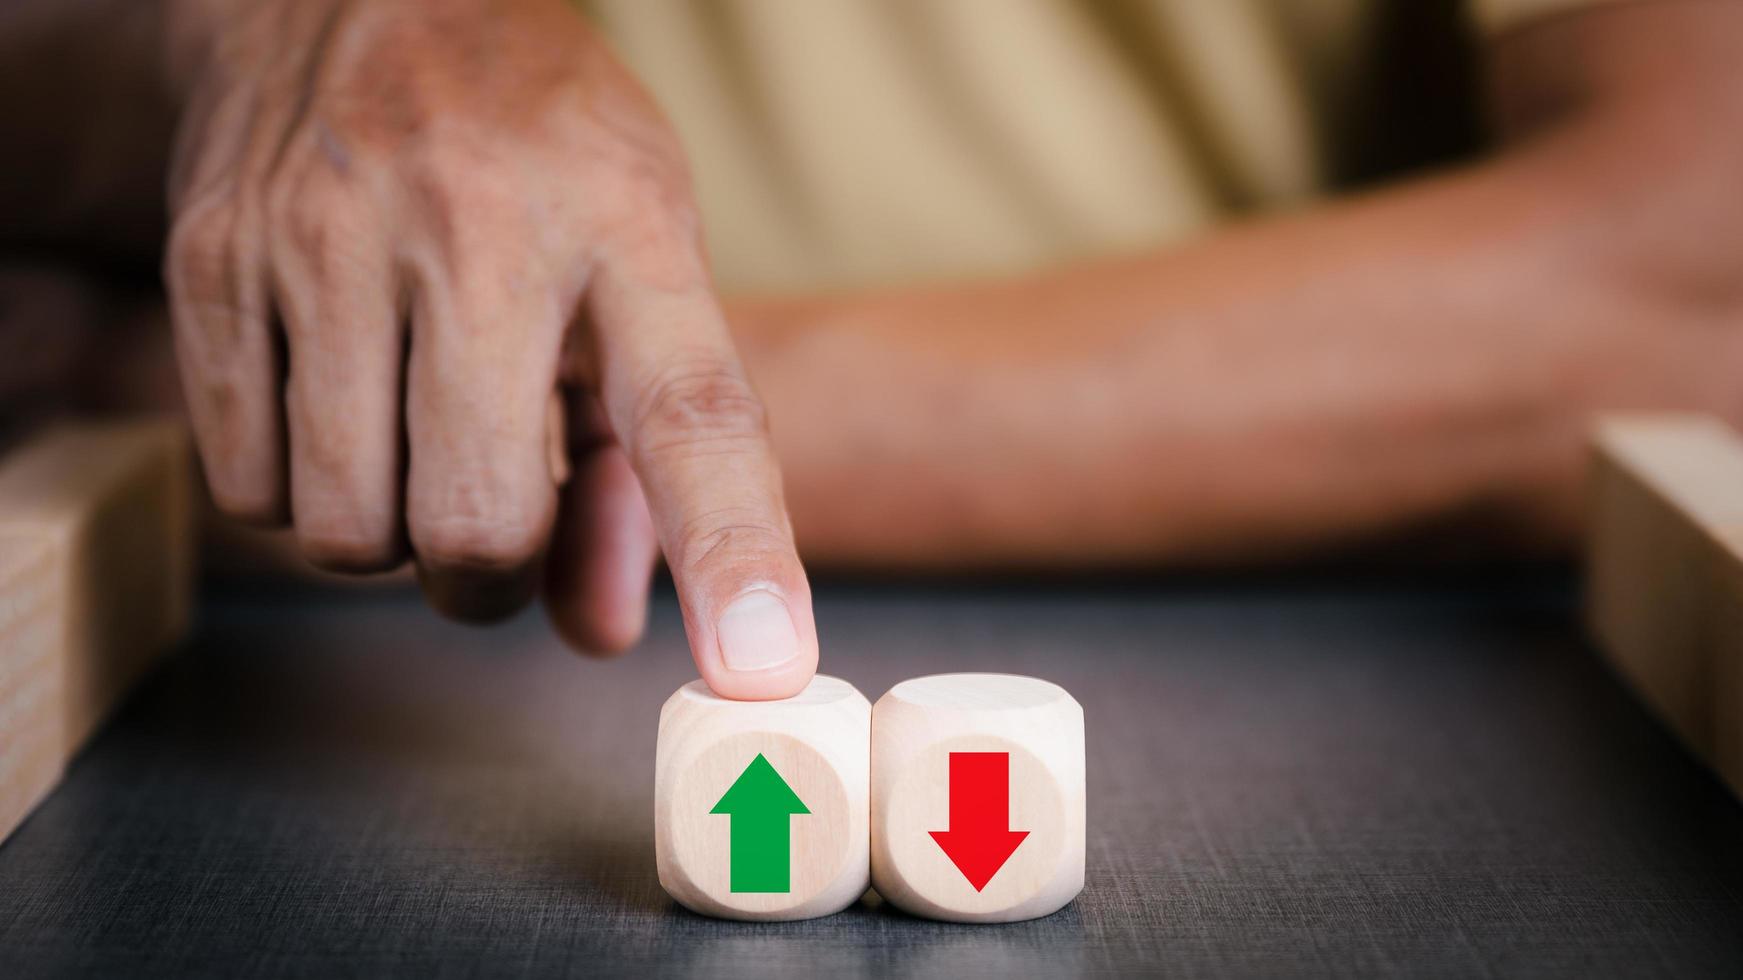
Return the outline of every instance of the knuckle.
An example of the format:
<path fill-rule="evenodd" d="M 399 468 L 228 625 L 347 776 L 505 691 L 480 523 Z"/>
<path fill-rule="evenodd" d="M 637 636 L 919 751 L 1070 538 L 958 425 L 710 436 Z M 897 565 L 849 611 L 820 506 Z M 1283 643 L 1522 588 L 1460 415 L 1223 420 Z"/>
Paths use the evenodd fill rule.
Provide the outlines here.
<path fill-rule="evenodd" d="M 598 217 L 603 240 L 609 242 L 609 249 L 638 270 L 639 275 L 653 285 L 673 290 L 695 285 L 706 278 L 701 215 L 681 162 L 667 159 L 663 154 L 632 153 L 623 160 L 599 167 L 595 177 L 594 196 L 601 210 Z"/>
<path fill-rule="evenodd" d="M 648 457 L 676 451 L 690 452 L 712 444 L 725 452 L 762 442 L 768 433 L 766 410 L 742 372 L 723 361 L 705 361 L 689 363 L 667 371 L 644 386 L 632 425 L 635 450 Z"/>
<path fill-rule="evenodd" d="M 441 242 L 448 243 L 474 232 L 477 226 L 488 220 L 502 220 L 514 211 L 503 204 L 526 192 L 525 188 L 492 157 L 453 139 L 433 139 L 412 160 L 405 175 L 405 186 L 427 231 Z"/>
<path fill-rule="evenodd" d="M 615 200 L 624 211 L 641 216 L 656 216 L 659 220 L 655 223 L 680 231 L 695 229 L 700 225 L 697 207 L 691 194 L 687 175 L 676 164 L 638 154 L 629 162 L 616 166 L 609 182 L 610 199 Z"/>
<path fill-rule="evenodd" d="M 172 223 L 164 252 L 163 270 L 178 353 L 183 357 L 185 383 L 221 370 L 249 350 L 254 331 L 263 318 L 262 299 L 246 248 L 243 213 L 230 200 L 206 198 L 181 212 Z"/>
<path fill-rule="evenodd" d="M 171 294 L 179 302 L 190 303 L 208 302 L 229 292 L 232 243 L 237 221 L 235 211 L 227 205 L 214 202 L 199 202 L 184 210 L 171 224 L 164 254 L 164 277 Z"/>
<path fill-rule="evenodd" d="M 419 558 L 426 566 L 443 571 L 486 573 L 509 572 L 520 568 L 535 558 L 543 545 L 542 529 L 530 522 L 516 519 L 448 516 L 413 524 L 412 537 Z"/>
<path fill-rule="evenodd" d="M 318 268 L 326 265 L 352 236 L 350 226 L 357 211 L 335 180 L 313 171 L 294 178 L 280 180 L 270 189 L 267 208 L 272 225 L 272 239 L 281 255 L 286 251 L 314 264 Z"/>
<path fill-rule="evenodd" d="M 269 210 L 272 217 L 275 241 L 289 246 L 295 253 L 316 256 L 322 254 L 327 248 L 331 215 L 321 194 L 304 185 L 290 190 L 275 190 Z"/>
<path fill-rule="evenodd" d="M 748 509 L 730 509 L 707 512 L 686 522 L 678 535 L 679 562 L 688 571 L 705 572 L 711 568 L 777 561 L 792 549 L 791 540 L 784 527 L 760 511 Z"/>

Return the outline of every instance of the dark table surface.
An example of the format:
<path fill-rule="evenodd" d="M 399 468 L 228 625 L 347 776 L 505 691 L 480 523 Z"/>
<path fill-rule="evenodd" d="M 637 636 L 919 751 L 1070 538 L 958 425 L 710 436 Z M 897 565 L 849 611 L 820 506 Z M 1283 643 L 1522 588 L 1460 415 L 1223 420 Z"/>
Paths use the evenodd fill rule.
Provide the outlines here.
<path fill-rule="evenodd" d="M 405 595 L 213 596 L 187 649 L 152 677 L 0 853 L 0 975 L 427 976 L 699 974 L 714 977 L 913 975 L 1026 977 L 1082 974 L 1743 977 L 1743 808 L 1634 702 L 1579 636 L 1570 589 L 1556 584 L 1346 585 L 1305 583 L 1218 586 L 821 588 L 826 668 L 875 697 L 904 677 L 962 669 L 1030 673 L 1063 683 L 1084 705 L 1089 730 L 1087 887 L 1073 905 L 1045 920 L 1002 926 L 950 925 L 915 919 L 870 900 L 834 917 L 786 925 L 715 922 L 677 908 L 656 884 L 651 838 L 652 772 L 657 708 L 691 673 L 671 601 L 658 605 L 649 641 L 620 662 L 582 662 L 560 650 L 535 613 L 488 632 L 442 623 Z"/>

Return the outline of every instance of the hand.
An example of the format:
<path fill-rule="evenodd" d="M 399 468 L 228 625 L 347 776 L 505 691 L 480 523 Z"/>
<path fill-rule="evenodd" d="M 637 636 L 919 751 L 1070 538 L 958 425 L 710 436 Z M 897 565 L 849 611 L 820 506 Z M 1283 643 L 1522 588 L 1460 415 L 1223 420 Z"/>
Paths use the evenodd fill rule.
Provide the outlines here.
<path fill-rule="evenodd" d="M 188 96 L 171 179 L 172 228 L 166 260 L 180 367 L 209 487 L 225 512 L 259 522 L 291 521 L 305 556 L 326 568 L 362 572 L 387 569 L 414 555 L 427 596 L 447 614 L 480 621 L 508 614 L 531 598 L 543 558 L 547 606 L 560 632 L 582 649 L 618 651 L 640 635 L 656 547 L 672 569 L 698 670 L 720 695 L 754 699 L 795 694 L 815 671 L 817 649 L 807 581 L 796 554 L 760 400 L 747 382 L 712 290 L 681 150 L 654 105 L 583 21 L 557 0 L 182 0 L 174 24 Z"/>

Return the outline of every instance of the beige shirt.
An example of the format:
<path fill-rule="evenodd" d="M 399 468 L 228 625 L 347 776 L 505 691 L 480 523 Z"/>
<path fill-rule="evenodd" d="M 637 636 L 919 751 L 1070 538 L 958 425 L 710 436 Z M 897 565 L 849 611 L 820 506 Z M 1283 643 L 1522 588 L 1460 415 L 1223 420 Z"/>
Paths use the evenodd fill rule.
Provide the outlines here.
<path fill-rule="evenodd" d="M 1480 37 L 1590 0 L 1473 0 L 1463 19 L 1426 0 L 577 0 L 666 107 L 691 157 L 716 275 L 725 291 L 818 290 L 1015 273 L 1049 264 L 1179 241 L 1243 213 L 1287 207 L 1322 194 L 1350 173 L 1344 150 L 1362 140 L 1386 142 L 1411 125 L 1382 111 L 1388 86 L 1423 84 L 1430 93 Z M 1442 112 L 1430 101 L 1406 112 Z"/>

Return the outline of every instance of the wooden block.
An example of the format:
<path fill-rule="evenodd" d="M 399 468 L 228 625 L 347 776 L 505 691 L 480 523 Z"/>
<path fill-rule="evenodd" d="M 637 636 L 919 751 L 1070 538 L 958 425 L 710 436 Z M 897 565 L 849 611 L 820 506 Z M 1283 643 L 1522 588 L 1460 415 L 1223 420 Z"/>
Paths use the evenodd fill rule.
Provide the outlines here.
<path fill-rule="evenodd" d="M 1717 578 L 1717 592 L 1710 606 L 1710 634 L 1714 640 L 1709 668 L 1711 674 L 1713 700 L 1711 714 L 1712 764 L 1736 794 L 1743 797 L 1743 524 L 1726 530 L 1719 540 L 1723 553 Z"/>
<path fill-rule="evenodd" d="M 1595 438 L 1588 555 L 1587 624 L 1600 646 L 1645 702 L 1740 793 L 1743 788 L 1743 599 L 1743 440 L 1717 420 L 1690 414 L 1608 418 L 1599 427 Z"/>
<path fill-rule="evenodd" d="M 23 444 L 0 461 L 0 839 L 10 832 L 50 789 L 69 760 L 151 660 L 180 637 L 188 618 L 192 575 L 192 517 L 188 440 L 178 424 L 153 421 L 58 426 Z"/>
<path fill-rule="evenodd" d="M 780 701 L 743 702 L 720 699 L 700 680 L 681 687 L 662 707 L 656 754 L 655 856 L 660 883 L 676 901 L 698 913 L 745 920 L 791 920 L 827 915 L 849 906 L 866 892 L 869 880 L 870 703 L 854 687 L 836 678 L 818 675 L 800 695 Z"/>
<path fill-rule="evenodd" d="M 53 584 L 59 577 L 62 556 L 52 539 L 13 539 L 0 534 L 0 841 L 21 821 L 57 781 L 63 767 L 59 674 L 55 660 L 63 617 Z"/>
<path fill-rule="evenodd" d="M 960 922 L 1008 922 L 1048 915 L 1070 902 L 1083 888 L 1085 853 L 1085 768 L 1083 712 L 1064 689 L 1043 680 L 1002 674 L 952 674 L 911 679 L 895 686 L 878 701 L 872 714 L 872 878 L 875 889 L 885 900 L 915 915 Z"/>

